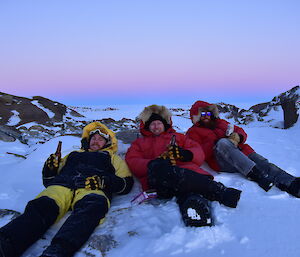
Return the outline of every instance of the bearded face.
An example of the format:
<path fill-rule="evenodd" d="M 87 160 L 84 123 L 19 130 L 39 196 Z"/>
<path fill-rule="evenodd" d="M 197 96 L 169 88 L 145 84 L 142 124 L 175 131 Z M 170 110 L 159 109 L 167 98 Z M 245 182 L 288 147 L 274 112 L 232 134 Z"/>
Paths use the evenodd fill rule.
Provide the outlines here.
<path fill-rule="evenodd" d="M 199 121 L 198 124 L 203 127 L 211 129 L 215 129 L 216 125 L 215 118 L 214 120 L 213 116 L 203 115 L 205 116 L 201 116 Z"/>
<path fill-rule="evenodd" d="M 96 151 L 102 149 L 105 145 L 108 142 L 103 137 L 98 134 L 95 134 L 91 137 L 90 142 L 90 147 L 89 147 L 92 151 Z"/>

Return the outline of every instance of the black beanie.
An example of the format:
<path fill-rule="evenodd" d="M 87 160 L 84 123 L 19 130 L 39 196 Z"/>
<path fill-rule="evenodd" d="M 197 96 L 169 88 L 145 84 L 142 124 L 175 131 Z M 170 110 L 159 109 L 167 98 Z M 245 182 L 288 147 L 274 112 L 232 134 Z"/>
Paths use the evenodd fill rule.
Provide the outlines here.
<path fill-rule="evenodd" d="M 162 122 L 164 124 L 165 130 L 166 131 L 169 127 L 170 129 L 170 126 L 164 118 L 158 114 L 156 113 L 152 113 L 150 117 L 145 123 L 144 129 L 145 128 L 147 130 L 149 130 L 149 127 L 152 121 L 158 120 Z"/>

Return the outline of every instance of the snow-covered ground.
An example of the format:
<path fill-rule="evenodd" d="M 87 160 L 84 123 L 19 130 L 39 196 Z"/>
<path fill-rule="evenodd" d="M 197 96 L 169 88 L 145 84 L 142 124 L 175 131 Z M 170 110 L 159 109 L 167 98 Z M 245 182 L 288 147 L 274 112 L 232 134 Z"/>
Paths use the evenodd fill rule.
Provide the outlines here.
<path fill-rule="evenodd" d="M 251 257 L 255 256 L 272 257 L 298 257 L 300 253 L 300 224 L 298 217 L 300 210 L 300 199 L 295 198 L 275 188 L 266 193 L 253 182 L 247 180 L 238 174 L 214 174 L 217 181 L 223 182 L 226 186 L 238 188 L 243 191 L 238 207 L 234 209 L 223 206 L 216 202 L 212 202 L 215 226 L 199 228 L 185 227 L 181 219 L 177 205 L 174 199 L 166 202 L 155 201 L 134 206 L 129 203 L 135 195 L 139 193 L 140 187 L 138 181 L 129 195 L 121 196 L 115 196 L 105 222 L 96 229 L 92 237 L 107 241 L 108 246 L 105 257 L 117 257 L 121 256 L 134 257 L 142 256 L 147 257 L 187 256 L 191 257 L 206 256 Z M 63 141 L 62 150 L 64 155 L 80 147 L 80 139 L 72 136 L 66 136 L 53 139 L 45 143 L 29 147 L 18 142 L 6 143 L 0 141 L 0 209 L 11 209 L 22 212 L 27 202 L 36 196 L 43 188 L 41 176 L 41 170 L 44 162 L 49 155 L 54 152 L 59 140 Z M 267 127 L 250 127 L 244 128 L 248 134 L 248 143 L 259 153 L 288 172 L 296 176 L 300 176 L 300 126 L 299 122 L 294 127 L 284 130 Z M 133 106 L 123 107 L 119 106 L 118 110 L 110 111 L 102 111 L 100 106 L 97 111 L 88 110 L 83 114 L 92 119 L 110 118 L 119 119 L 124 117 L 134 119 L 142 110 L 144 106 Z M 38 256 L 64 221 L 63 220 L 49 229 L 44 238 L 40 240 L 29 249 L 23 256 Z M 95 250 L 89 242 L 75 256 L 103 256 L 100 252 Z M 190 120 L 180 117 L 174 117 L 173 124 L 182 131 L 186 131 L 191 124 Z M 120 143 L 120 151 L 124 152 L 130 146 Z M 0 226 L 8 222 L 9 216 L 0 219 Z M 26 159 L 6 153 L 10 152 L 26 156 Z M 203 164 L 203 168 L 209 170 L 207 166 Z"/>

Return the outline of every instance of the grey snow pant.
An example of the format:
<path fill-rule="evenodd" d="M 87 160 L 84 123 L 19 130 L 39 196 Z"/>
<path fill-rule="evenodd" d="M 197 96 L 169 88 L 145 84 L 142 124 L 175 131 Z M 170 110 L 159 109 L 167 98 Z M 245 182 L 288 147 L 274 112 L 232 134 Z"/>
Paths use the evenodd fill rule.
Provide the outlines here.
<path fill-rule="evenodd" d="M 240 173 L 247 177 L 248 173 L 252 170 L 255 165 L 258 170 L 268 174 L 274 184 L 278 187 L 284 186 L 288 187 L 294 181 L 295 177 L 289 174 L 275 165 L 271 163 L 264 157 L 254 152 L 247 156 L 236 147 L 231 141 L 226 138 L 221 138 L 216 144 L 214 150 L 215 156 L 218 163 L 222 171 L 227 172 L 235 172 Z"/>

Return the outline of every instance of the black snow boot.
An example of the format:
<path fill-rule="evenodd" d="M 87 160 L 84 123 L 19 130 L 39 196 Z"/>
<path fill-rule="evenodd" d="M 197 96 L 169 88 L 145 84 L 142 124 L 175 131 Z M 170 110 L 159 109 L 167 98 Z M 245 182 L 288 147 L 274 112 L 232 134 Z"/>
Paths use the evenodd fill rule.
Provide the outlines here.
<path fill-rule="evenodd" d="M 293 180 L 291 184 L 291 185 L 287 187 L 285 191 L 294 196 L 298 198 L 300 198 L 300 178 L 295 178 L 294 182 Z"/>
<path fill-rule="evenodd" d="M 213 226 L 212 222 L 211 213 L 209 205 L 208 200 L 201 196 L 201 195 L 196 194 L 192 194 L 184 197 L 178 197 L 177 204 L 178 202 L 180 210 L 182 217 L 182 218 L 186 226 L 198 227 L 207 226 Z"/>
<path fill-rule="evenodd" d="M 271 178 L 267 173 L 262 170 L 259 170 L 255 165 L 249 173 L 248 172 L 247 178 L 248 178 L 256 182 L 257 182 L 258 185 L 267 192 L 271 189 L 274 184 Z"/>
<path fill-rule="evenodd" d="M 228 188 L 223 185 L 222 183 L 218 182 L 212 181 L 211 190 L 207 197 L 210 200 L 214 200 L 219 202 L 227 207 L 236 208 L 238 202 L 242 191 L 232 188 Z"/>

